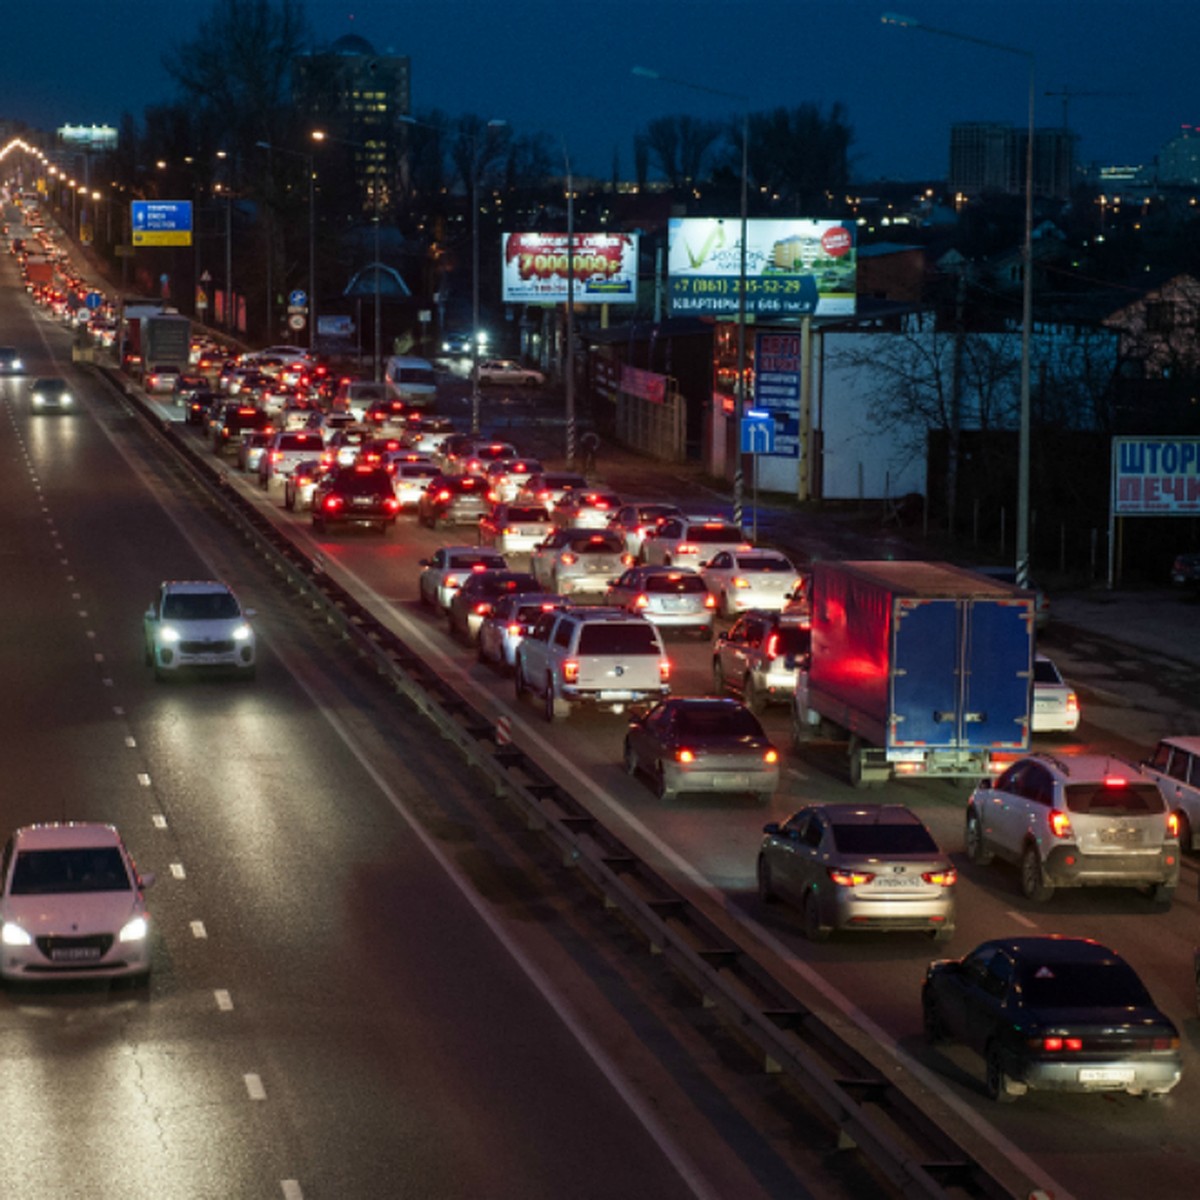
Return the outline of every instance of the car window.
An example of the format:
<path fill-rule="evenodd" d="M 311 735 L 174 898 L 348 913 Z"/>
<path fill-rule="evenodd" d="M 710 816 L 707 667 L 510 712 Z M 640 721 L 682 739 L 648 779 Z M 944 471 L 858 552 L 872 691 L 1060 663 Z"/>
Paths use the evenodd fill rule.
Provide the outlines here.
<path fill-rule="evenodd" d="M 1034 663 L 1034 683 L 1061 684 L 1063 680 L 1057 668 L 1050 660 L 1042 659 L 1036 659 Z"/>
<path fill-rule="evenodd" d="M 700 739 L 762 736 L 762 730 L 756 718 L 747 710 L 739 706 L 721 704 L 680 708 L 676 726 L 683 737 L 694 737 Z"/>
<path fill-rule="evenodd" d="M 1188 755 L 1189 767 L 1187 782 L 1194 786 L 1200 786 L 1200 755 Z"/>
<path fill-rule="evenodd" d="M 1058 1008 L 1125 1007 L 1150 1005 L 1152 1000 L 1136 974 L 1124 961 L 1077 963 L 1064 962 L 1040 963 L 1036 962 L 1023 962 L 1021 970 L 1021 986 L 1026 1005 L 1033 1007 Z"/>
<path fill-rule="evenodd" d="M 534 641 L 548 641 L 551 629 L 556 619 L 555 614 L 551 613 L 543 613 L 534 626 L 529 635 Z"/>
<path fill-rule="evenodd" d="M 1190 756 L 1181 750 L 1176 749 L 1171 757 L 1169 768 L 1169 774 L 1174 778 L 1186 781 L 1188 777 L 1188 769 L 1190 762 Z"/>
<path fill-rule="evenodd" d="M 227 593 L 213 593 L 171 593 L 166 596 L 163 603 L 162 614 L 165 619 L 186 620 L 211 620 L 232 619 L 240 616 L 237 603 L 233 596 Z"/>
<path fill-rule="evenodd" d="M 787 573 L 793 571 L 792 565 L 786 558 L 765 556 L 752 558 L 742 557 L 737 559 L 737 569 L 756 572 L 771 573 Z M 731 556 L 723 555 L 727 560 Z"/>
<path fill-rule="evenodd" d="M 1148 765 L 1157 770 L 1167 772 L 1172 749 L 1171 744 L 1165 741 L 1161 741 L 1148 761 Z"/>
<path fill-rule="evenodd" d="M 1157 814 L 1165 812 L 1165 805 L 1160 791 L 1154 784 L 1122 780 L 1118 781 L 1094 782 L 1083 784 L 1068 784 L 1065 789 L 1066 803 L 1068 811 L 1079 814 L 1126 815 L 1131 816 Z"/>
<path fill-rule="evenodd" d="M 645 582 L 645 589 L 648 593 L 677 595 L 692 594 L 707 594 L 707 588 L 700 576 L 679 574 L 663 575 L 648 576 Z"/>
<path fill-rule="evenodd" d="M 525 507 L 511 506 L 506 511 L 506 517 L 509 521 L 546 523 L 550 519 L 544 507 L 538 506 L 529 506 Z"/>
<path fill-rule="evenodd" d="M 715 569 L 725 569 L 731 566 L 731 557 L 729 553 L 724 551 L 719 553 L 710 560 L 709 567 Z"/>
<path fill-rule="evenodd" d="M 95 892 L 119 892 L 132 890 L 132 884 L 121 855 L 117 847 L 96 847 L 22 851 L 17 856 L 10 889 L 10 895 L 32 895 Z"/>
<path fill-rule="evenodd" d="M 626 623 L 602 623 L 585 624 L 580 631 L 579 653 L 594 655 L 625 654 L 659 654 L 659 648 L 652 628 L 648 623 L 631 621 Z"/>
<path fill-rule="evenodd" d="M 572 626 L 570 622 L 566 621 L 560 621 L 555 631 L 553 640 L 555 644 L 564 648 L 569 647 L 572 633 Z"/>
<path fill-rule="evenodd" d="M 692 527 L 688 533 L 689 540 L 698 543 L 718 543 L 742 540 L 742 532 L 732 525 L 711 526 L 703 525 Z"/>
<path fill-rule="evenodd" d="M 594 535 L 586 537 L 571 539 L 570 548 L 575 554 L 609 554 L 623 552 L 624 544 L 619 537 L 612 535 Z"/>
<path fill-rule="evenodd" d="M 850 854 L 881 855 L 925 854 L 936 855 L 941 852 L 930 834 L 923 826 L 907 823 L 878 823 L 866 824 L 856 822 L 832 825 L 834 842 L 839 851 Z"/>

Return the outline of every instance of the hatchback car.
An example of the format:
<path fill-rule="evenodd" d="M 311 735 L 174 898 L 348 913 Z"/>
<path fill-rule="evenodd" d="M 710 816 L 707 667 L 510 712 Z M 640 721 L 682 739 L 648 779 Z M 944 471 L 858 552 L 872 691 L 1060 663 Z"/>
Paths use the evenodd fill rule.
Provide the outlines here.
<path fill-rule="evenodd" d="M 454 594 L 467 576 L 474 571 L 506 570 L 508 565 L 503 556 L 495 551 L 464 545 L 454 545 L 439 548 L 431 557 L 418 560 L 422 569 L 418 579 L 418 592 L 421 603 L 444 610 L 448 608 Z"/>
<path fill-rule="evenodd" d="M 30 390 L 30 402 L 33 413 L 58 412 L 69 412 L 75 409 L 75 399 L 71 389 L 64 379 L 57 377 L 41 377 L 34 381 Z"/>
<path fill-rule="evenodd" d="M 798 812 L 783 823 L 767 823 L 756 864 L 760 900 L 784 899 L 800 910 L 806 936 L 819 941 L 835 930 L 921 931 L 938 940 L 948 940 L 954 932 L 957 871 L 920 819 L 903 805 L 814 804 Z"/>
<path fill-rule="evenodd" d="M 783 610 L 803 576 L 789 558 L 774 550 L 723 550 L 712 557 L 699 571 L 716 600 L 717 609 L 721 616 L 731 617 L 748 610 Z"/>
<path fill-rule="evenodd" d="M 488 464 L 485 473 L 488 484 L 489 496 L 494 503 L 510 503 L 515 501 L 520 490 L 532 475 L 542 473 L 544 468 L 538 460 L 526 458 L 496 459 Z"/>
<path fill-rule="evenodd" d="M 640 557 L 644 540 L 650 530 L 654 529 L 660 521 L 670 517 L 683 516 L 683 512 L 675 504 L 641 502 L 623 504 L 613 515 L 609 523 L 609 528 L 625 537 L 627 552 L 635 559 Z"/>
<path fill-rule="evenodd" d="M 452 596 L 446 611 L 450 634 L 472 640 L 478 636 L 481 624 L 499 599 L 510 595 L 535 593 L 539 591 L 536 580 L 529 573 L 498 569 L 470 572 Z"/>
<path fill-rule="evenodd" d="M 333 469 L 319 480 L 311 499 L 312 526 L 315 531 L 324 531 L 330 524 L 351 524 L 372 526 L 384 536 L 395 522 L 400 506 L 395 494 L 390 475 L 384 467 L 355 465 Z"/>
<path fill-rule="evenodd" d="M 480 385 L 542 386 L 545 382 L 545 375 L 539 369 L 522 366 L 517 360 L 488 358 L 480 361 L 477 369 L 478 381 Z"/>
<path fill-rule="evenodd" d="M 186 670 L 232 669 L 244 678 L 253 678 L 256 668 L 256 639 L 250 620 L 255 614 L 253 609 L 244 610 L 228 586 L 218 581 L 164 581 L 143 619 L 146 664 L 154 668 L 156 679 L 162 680 Z"/>
<path fill-rule="evenodd" d="M 976 788 L 967 804 L 965 840 L 969 858 L 985 866 L 997 855 L 1019 865 L 1021 889 L 1026 898 L 1040 903 L 1049 900 L 1057 887 L 1132 886 L 1144 889 L 1155 901 L 1170 904 L 1180 877 L 1180 852 L 1177 823 L 1153 779 L 1136 765 L 1108 755 L 1082 755 L 1066 759 L 1037 754 L 1018 760 L 995 780 L 985 779 Z"/>
<path fill-rule="evenodd" d="M 611 532 L 573 529 L 558 529 L 533 550 L 530 559 L 531 569 L 545 590 L 567 595 L 590 594 L 600 596 L 606 591 L 609 579 L 617 575 L 628 565 L 623 538 Z"/>
<path fill-rule="evenodd" d="M 311 509 L 313 500 L 318 484 L 333 468 L 325 458 L 314 458 L 300 462 L 292 472 L 285 478 L 284 489 L 284 508 L 290 511 L 307 511 Z"/>
<path fill-rule="evenodd" d="M 711 636 L 714 620 L 714 600 L 698 574 L 685 568 L 634 566 L 609 583 L 604 602 L 639 614 L 660 628 L 690 630 L 704 637 Z"/>
<path fill-rule="evenodd" d="M 552 515 L 555 524 L 561 527 L 592 528 L 607 529 L 611 519 L 620 507 L 620 499 L 615 493 L 589 489 L 573 489 L 566 492 L 555 505 Z"/>
<path fill-rule="evenodd" d="M 984 1059 L 986 1093 L 996 1101 L 1009 1101 L 1029 1091 L 1085 1092 L 1120 1091 L 1139 1096 L 1166 1094 L 1179 1083 L 1182 1071 L 1179 1032 L 1171 1020 L 1156 1006 L 1138 975 L 1119 954 L 1088 938 L 1030 936 L 986 941 L 962 959 L 933 962 L 927 970 L 921 993 L 924 1030 L 930 1043 L 957 1040 Z"/>
<path fill-rule="evenodd" d="M 572 472 L 554 471 L 531 474 L 518 490 L 516 498 L 518 502 L 542 504 L 552 512 L 554 507 L 566 492 L 573 489 L 587 489 L 589 485 L 588 481 L 583 475 Z"/>
<path fill-rule="evenodd" d="M 484 615 L 480 625 L 476 644 L 479 661 L 497 666 L 508 673 L 515 667 L 517 648 L 534 623 L 543 613 L 567 606 L 571 603 L 568 599 L 550 593 L 533 592 L 512 594 L 498 598 L 488 613 Z"/>
<path fill-rule="evenodd" d="M 1036 734 L 1057 732 L 1062 733 L 1074 733 L 1078 728 L 1081 716 L 1079 702 L 1075 692 L 1065 681 L 1056 665 L 1046 656 L 1037 654 L 1034 661 L 1033 690 L 1033 705 L 1031 731 Z"/>
<path fill-rule="evenodd" d="M 549 514 L 543 506 L 508 503 L 499 503 L 479 521 L 479 544 L 492 546 L 506 554 L 528 554 L 551 534 L 553 527 Z"/>
<path fill-rule="evenodd" d="M 43 981 L 52 979 L 129 977 L 136 982 L 147 982 L 151 968 L 150 919 L 142 893 L 155 882 L 153 873 L 140 876 L 116 828 L 104 823 L 64 822 L 25 826 L 14 831 L 4 848 L 0 900 L 0 976 L 8 981 Z"/>
<path fill-rule="evenodd" d="M 770 801 L 779 784 L 779 756 L 756 717 L 734 700 L 716 698 L 669 697 L 630 721 L 624 742 L 623 761 L 629 775 L 646 774 L 660 799 L 669 800 L 685 792 L 712 792 L 752 794 L 764 805 Z"/>
<path fill-rule="evenodd" d="M 417 509 L 422 496 L 430 484 L 440 473 L 438 468 L 428 461 L 408 461 L 400 457 L 385 459 L 385 469 L 389 470 L 392 477 L 394 490 L 402 509 Z"/>
<path fill-rule="evenodd" d="M 790 701 L 796 695 L 799 672 L 808 668 L 811 651 L 811 627 L 806 617 L 771 611 L 752 610 L 740 616 L 729 630 L 718 636 L 714 646 L 712 667 L 714 691 L 720 694 L 729 691 L 737 694 L 752 711 L 759 712 L 769 703 Z"/>
<path fill-rule="evenodd" d="M 421 524 L 435 530 L 445 525 L 476 525 L 489 510 L 485 481 L 477 475 L 453 475 L 439 474 L 430 480 L 418 500 L 417 515 Z"/>

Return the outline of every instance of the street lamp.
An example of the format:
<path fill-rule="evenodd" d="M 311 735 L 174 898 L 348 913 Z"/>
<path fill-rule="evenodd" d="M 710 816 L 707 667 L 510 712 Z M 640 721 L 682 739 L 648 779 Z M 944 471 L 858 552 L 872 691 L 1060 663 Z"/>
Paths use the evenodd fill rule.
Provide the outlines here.
<path fill-rule="evenodd" d="M 226 253 L 225 276 L 225 324 L 227 332 L 233 332 L 236 328 L 235 306 L 232 276 L 232 190 L 227 177 L 225 188 L 226 194 Z M 215 157 L 219 160 L 226 161 L 228 157 L 227 151 L 218 150 Z M 216 183 L 214 190 L 219 190 L 221 185 Z"/>
<path fill-rule="evenodd" d="M 574 222 L 574 189 L 570 160 L 564 139 L 563 146 L 567 193 L 567 265 L 568 287 L 566 314 L 566 331 L 567 343 L 565 392 L 566 414 L 566 464 L 569 469 L 574 469 L 576 444 L 576 404 L 575 387 L 574 334 L 575 294 L 574 243 L 575 239 Z"/>
<path fill-rule="evenodd" d="M 1030 483 L 1030 427 L 1031 423 L 1030 364 L 1032 317 L 1032 255 L 1035 82 L 1035 60 L 1032 52 L 1018 47 L 928 25 L 913 18 L 886 12 L 882 17 L 883 23 L 921 31 L 982 46 L 1024 58 L 1028 64 L 1028 121 L 1025 172 L 1025 205 L 1022 253 L 1023 278 L 1019 421 L 1018 505 L 1015 543 L 1015 583 L 1023 588 L 1029 585 Z"/>
<path fill-rule="evenodd" d="M 382 339 L 380 249 L 381 201 L 381 186 L 380 173 L 377 169 L 372 184 L 374 239 L 374 322 L 373 377 L 375 382 L 380 382 L 382 375 L 381 343 Z M 318 143 L 331 142 L 366 151 L 370 149 L 366 144 L 335 137 L 322 130 L 313 130 L 309 136 Z"/>
<path fill-rule="evenodd" d="M 742 105 L 741 142 L 739 293 L 737 317 L 737 380 L 735 396 L 735 413 L 738 437 L 745 401 L 746 355 L 747 246 L 748 202 L 748 115 L 749 97 L 744 94 L 730 92 L 689 81 L 664 75 L 649 68 L 635 67 L 631 71 L 638 76 L 737 101 Z M 738 527 L 742 525 L 744 506 L 744 481 L 743 458 L 739 446 L 733 482 L 733 518 Z"/>
<path fill-rule="evenodd" d="M 310 354 L 315 350 L 315 333 L 317 314 L 317 293 L 315 269 L 315 174 L 313 153 L 298 151 L 276 146 L 264 141 L 257 141 L 256 146 L 271 152 L 277 152 L 300 158 L 305 161 L 308 184 L 309 252 L 308 287 L 309 329 L 308 346 Z"/>

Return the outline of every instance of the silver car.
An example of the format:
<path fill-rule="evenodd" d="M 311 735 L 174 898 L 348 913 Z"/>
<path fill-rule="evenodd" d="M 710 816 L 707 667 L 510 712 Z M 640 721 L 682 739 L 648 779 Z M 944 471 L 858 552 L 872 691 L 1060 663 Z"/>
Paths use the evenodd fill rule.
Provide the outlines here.
<path fill-rule="evenodd" d="M 620 507 L 620 499 L 615 493 L 591 489 L 572 489 L 564 494 L 555 505 L 552 515 L 555 524 L 560 527 L 595 528 L 603 529 L 608 527 L 613 516 Z"/>
<path fill-rule="evenodd" d="M 661 628 L 676 628 L 694 631 L 705 637 L 711 637 L 714 621 L 714 601 L 699 574 L 685 568 L 650 567 L 641 566 L 630 568 L 610 583 L 604 602 L 639 614 Z"/>
<path fill-rule="evenodd" d="M 543 506 L 508 503 L 499 503 L 485 516 L 480 519 L 478 530 L 479 545 L 491 545 L 505 554 L 526 554 L 531 552 L 553 532 L 553 526 L 549 514 Z"/>
<path fill-rule="evenodd" d="M 751 609 L 768 610 L 782 610 L 803 577 L 791 560 L 775 550 L 751 550 L 722 550 L 711 558 L 707 564 L 700 567 L 700 573 L 715 598 L 717 609 L 721 616 L 730 617 Z"/>
<path fill-rule="evenodd" d="M 954 933 L 957 873 L 948 856 L 939 847 L 920 819 L 903 805 L 811 804 L 783 823 L 767 823 L 756 864 L 760 900 L 784 899 L 800 910 L 806 936 L 818 941 L 836 930 L 923 931 L 936 940 L 948 940 Z"/>
<path fill-rule="evenodd" d="M 552 593 L 523 593 L 501 597 L 483 618 L 479 628 L 477 643 L 477 656 L 480 662 L 497 666 L 508 674 L 515 667 L 517 648 L 536 620 L 545 612 L 550 612 L 570 605 L 570 600 Z"/>
<path fill-rule="evenodd" d="M 590 594 L 601 595 L 606 591 L 609 581 L 628 565 L 622 537 L 612 532 L 569 528 L 556 531 L 531 552 L 531 570 L 544 589 L 566 595 Z"/>
<path fill-rule="evenodd" d="M 722 519 L 687 517 L 672 517 L 664 520 L 647 534 L 643 542 L 642 555 L 645 563 L 696 567 L 709 561 L 723 550 L 740 552 L 751 548 L 742 530 L 736 525 Z"/>

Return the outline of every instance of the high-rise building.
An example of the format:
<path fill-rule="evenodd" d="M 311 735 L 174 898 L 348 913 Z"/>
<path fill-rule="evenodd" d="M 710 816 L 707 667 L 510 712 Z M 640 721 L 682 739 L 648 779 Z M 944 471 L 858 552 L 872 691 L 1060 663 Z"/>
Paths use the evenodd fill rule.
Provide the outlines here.
<path fill-rule="evenodd" d="M 1158 154 L 1158 182 L 1162 184 L 1191 185 L 1200 184 L 1200 128 L 1183 124 L 1179 135 L 1164 145 Z"/>
<path fill-rule="evenodd" d="M 949 187 L 952 192 L 968 196 L 991 192 L 1018 194 L 1024 192 L 1027 130 L 1004 123 L 958 123 L 951 126 Z M 1033 187 L 1035 196 L 1066 198 L 1070 193 L 1073 181 L 1075 136 L 1066 129 L 1035 129 L 1033 151 Z"/>
<path fill-rule="evenodd" d="M 397 118 L 410 113 L 410 66 L 409 57 L 377 53 L 368 41 L 356 35 L 344 35 L 324 50 L 296 58 L 293 68 L 295 104 L 310 116 L 314 128 L 324 128 L 334 139 L 349 144 L 363 210 L 386 209 L 391 203 L 404 140 L 402 128 Z"/>

